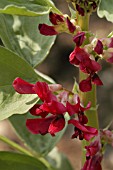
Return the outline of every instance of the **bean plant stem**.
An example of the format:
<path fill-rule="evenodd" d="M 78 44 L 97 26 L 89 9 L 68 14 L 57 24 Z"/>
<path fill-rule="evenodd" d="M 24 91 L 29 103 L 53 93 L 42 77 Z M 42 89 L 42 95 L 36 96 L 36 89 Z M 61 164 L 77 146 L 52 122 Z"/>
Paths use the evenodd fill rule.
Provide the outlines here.
<path fill-rule="evenodd" d="M 84 92 L 80 92 L 80 96 L 84 105 L 86 106 L 89 101 L 91 101 L 91 109 L 85 112 L 86 116 L 87 114 L 88 120 L 88 125 L 89 125 L 98 129 L 99 129 L 98 115 L 97 111 L 97 107 L 96 102 L 97 104 L 96 90 L 96 86 L 94 85 L 93 84 L 92 91 L 83 93 Z M 78 26 L 79 24 L 82 29 L 82 31 L 88 31 L 89 29 L 89 24 L 90 14 L 86 14 L 85 16 L 81 16 L 78 14 L 77 13 L 77 18 Z M 82 163 L 84 164 L 85 160 L 85 156 L 86 150 L 85 152 L 84 146 L 88 145 L 88 141 L 87 143 L 85 140 L 83 140 L 82 145 Z M 84 80 L 82 79 L 86 79 L 87 75 L 80 71 L 79 74 L 79 81 Z M 85 43 L 84 41 L 84 45 L 88 43 L 89 43 L 89 38 L 86 38 Z"/>

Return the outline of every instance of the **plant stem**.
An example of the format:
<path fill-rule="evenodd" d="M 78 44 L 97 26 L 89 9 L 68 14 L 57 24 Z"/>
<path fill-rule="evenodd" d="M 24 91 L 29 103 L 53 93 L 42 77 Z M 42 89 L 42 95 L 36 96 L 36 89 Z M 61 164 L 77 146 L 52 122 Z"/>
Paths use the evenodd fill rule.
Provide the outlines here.
<path fill-rule="evenodd" d="M 16 150 L 27 155 L 32 156 L 33 156 L 32 153 L 29 153 L 31 152 L 27 150 L 22 147 L 9 139 L 8 138 L 1 135 L 0 136 L 0 140 L 7 144 Z"/>
<path fill-rule="evenodd" d="M 80 92 L 80 96 L 82 101 L 85 106 L 86 106 L 89 101 L 91 101 L 91 107 L 93 108 L 85 112 L 86 116 L 87 114 L 88 120 L 88 125 L 89 125 L 98 129 L 99 129 L 99 126 L 98 117 L 96 103 L 97 102 L 96 99 L 96 86 L 94 85 L 93 84 L 92 91 L 83 93 L 84 92 Z M 90 14 L 86 14 L 85 16 L 81 16 L 78 14 L 77 13 L 77 18 L 78 26 L 79 24 L 83 32 L 84 31 L 88 31 L 89 29 L 89 24 Z M 86 150 L 85 152 L 84 146 L 89 145 L 87 144 L 89 143 L 84 140 L 82 143 L 82 163 L 84 164 L 85 159 L 86 155 L 85 157 Z M 87 75 L 80 71 L 79 74 L 79 81 L 84 80 L 82 79 L 86 79 Z M 88 39 L 87 37 L 83 45 L 84 46 L 86 44 L 90 43 L 89 41 L 89 37 Z"/>

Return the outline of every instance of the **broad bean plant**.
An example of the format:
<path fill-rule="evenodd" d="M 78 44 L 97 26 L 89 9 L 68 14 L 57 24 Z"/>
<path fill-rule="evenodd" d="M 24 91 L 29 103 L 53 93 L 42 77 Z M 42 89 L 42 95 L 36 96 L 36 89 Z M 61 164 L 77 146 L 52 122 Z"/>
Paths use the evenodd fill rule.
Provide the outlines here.
<path fill-rule="evenodd" d="M 112 130 L 109 130 L 110 124 L 103 129 L 99 129 L 98 112 L 98 106 L 96 94 L 96 87 L 100 88 L 105 85 L 100 77 L 98 73 L 102 68 L 101 61 L 103 60 L 113 65 L 113 31 L 106 37 L 100 38 L 89 30 L 90 15 L 94 12 L 96 12 L 100 18 L 105 17 L 108 21 L 113 22 L 113 0 L 68 0 L 64 2 L 69 6 L 70 15 L 64 14 L 57 8 L 52 0 L 0 0 L 0 36 L 2 43 L 0 47 L 0 121 L 8 119 L 23 143 L 22 147 L 4 136 L 0 136 L 0 140 L 8 144 L 15 150 L 15 152 L 3 151 L 0 152 L 0 169 L 9 170 L 63 170 L 61 169 L 70 170 L 76 169 L 76 165 L 72 167 L 67 157 L 57 151 L 56 145 L 63 135 L 68 126 L 73 126 L 73 131 L 72 135 L 67 136 L 75 141 L 81 140 L 82 144 L 81 149 L 82 151 L 81 166 L 80 170 L 102 170 L 102 162 L 105 152 L 106 144 L 113 145 L 113 134 Z M 65 33 L 70 35 L 74 44 L 73 51 L 70 53 L 68 61 L 71 65 L 77 67 L 79 71 L 79 82 L 74 81 L 72 90 L 66 89 L 63 85 L 59 84 L 49 77 L 38 71 L 38 67 L 45 59 L 48 55 L 51 48 L 54 43 L 57 35 Z M 58 0 L 59 4 L 63 0 Z"/>

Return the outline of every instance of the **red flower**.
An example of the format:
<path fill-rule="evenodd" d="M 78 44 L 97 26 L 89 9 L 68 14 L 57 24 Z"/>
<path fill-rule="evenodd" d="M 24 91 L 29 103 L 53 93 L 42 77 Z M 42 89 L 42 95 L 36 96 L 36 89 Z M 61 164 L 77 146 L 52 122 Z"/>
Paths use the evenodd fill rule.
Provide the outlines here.
<path fill-rule="evenodd" d="M 57 29 L 56 31 L 54 26 L 50 26 L 46 24 L 39 24 L 38 28 L 39 28 L 40 33 L 47 36 L 57 35 L 58 34 Z"/>
<path fill-rule="evenodd" d="M 46 118 L 29 119 L 27 119 L 26 124 L 26 126 L 31 133 L 35 134 L 39 134 L 44 135 L 48 133 L 49 133 L 53 136 L 55 136 L 55 132 L 56 133 L 60 131 L 64 128 L 65 124 L 65 120 L 63 116 L 61 114 L 58 118 L 58 116 L 50 116 Z"/>
<path fill-rule="evenodd" d="M 70 21 L 68 17 L 67 18 L 66 20 L 68 28 L 70 32 L 70 33 L 74 33 L 74 32 L 76 29 L 75 25 Z"/>
<path fill-rule="evenodd" d="M 98 76 L 95 72 L 94 75 L 88 77 L 85 80 L 83 80 L 79 83 L 79 87 L 82 92 L 87 92 L 87 91 L 91 91 L 92 88 L 92 83 L 97 85 L 103 85 L 102 81 L 100 79 Z M 91 83 L 91 82 L 93 82 Z"/>
<path fill-rule="evenodd" d="M 69 124 L 73 124 L 75 126 L 74 133 L 72 136 L 72 138 L 77 138 L 79 135 L 79 139 L 82 140 L 84 139 L 88 141 L 92 138 L 96 136 L 98 133 L 97 129 L 92 127 L 81 124 L 80 122 L 74 119 L 72 119 L 68 121 Z"/>
<path fill-rule="evenodd" d="M 85 14 L 84 8 L 80 7 L 80 5 L 76 4 L 76 10 L 78 11 L 79 15 L 84 16 Z"/>
<path fill-rule="evenodd" d="M 81 46 L 85 38 L 85 33 L 84 32 L 80 32 L 76 34 L 73 38 L 73 41 L 77 44 L 75 45 L 79 47 L 80 46 Z"/>
<path fill-rule="evenodd" d="M 40 33 L 47 36 L 57 35 L 59 33 L 64 32 L 73 33 L 76 29 L 75 25 L 70 21 L 68 17 L 66 18 L 62 15 L 61 15 L 54 13 L 50 12 L 49 17 L 50 22 L 54 25 L 50 26 L 46 24 L 39 24 L 38 28 L 39 28 Z"/>
<path fill-rule="evenodd" d="M 102 158 L 102 156 L 96 155 L 91 158 L 92 159 L 86 160 L 86 161 L 83 168 L 81 169 L 84 170 L 102 170 L 101 164 Z"/>
<path fill-rule="evenodd" d="M 34 88 L 34 84 L 31 84 L 27 82 L 20 78 L 16 78 L 13 82 L 13 86 L 15 90 L 16 91 L 21 94 L 36 94 L 33 88 Z"/>
<path fill-rule="evenodd" d="M 92 143 L 88 146 L 85 146 L 85 148 L 87 151 L 86 156 L 86 160 L 88 157 L 88 159 L 92 156 L 96 155 L 97 152 L 99 152 L 101 147 L 100 148 L 99 141 L 97 140 L 93 141 L 95 142 L 90 142 Z"/>
<path fill-rule="evenodd" d="M 84 80 L 81 81 L 79 85 L 80 90 L 84 92 L 90 91 L 92 88 L 92 83 L 96 84 L 97 85 L 101 85 L 103 84 L 102 81 L 101 81 L 96 73 L 97 72 L 102 69 L 101 68 L 101 67 L 99 63 L 98 63 L 94 60 L 90 59 L 90 55 L 82 48 L 78 47 L 76 47 L 72 53 L 71 53 L 69 57 L 70 63 L 75 65 L 78 66 L 79 66 L 80 70 L 85 73 L 89 75 L 89 77 L 88 77 Z"/>
<path fill-rule="evenodd" d="M 58 102 L 57 97 L 51 92 L 54 91 L 56 89 L 62 88 L 62 86 L 55 86 L 57 85 L 51 86 L 49 87 L 47 83 L 43 82 L 38 82 L 35 84 L 31 84 L 25 81 L 20 78 L 16 78 L 13 83 L 13 86 L 16 91 L 21 94 L 37 94 L 43 103 L 34 105 L 30 110 L 30 113 L 35 116 L 41 116 L 41 118 L 31 119 L 27 119 L 26 124 L 26 125 L 30 132 L 31 132 L 34 134 L 39 134 L 43 135 L 47 133 L 49 133 L 53 136 L 64 128 L 65 124 L 64 113 L 65 115 L 66 109 L 66 108 L 62 103 Z M 50 90 L 51 88 L 52 90 L 52 91 Z M 51 114 L 50 116 L 48 115 Z"/>
<path fill-rule="evenodd" d="M 42 101 L 44 101 L 48 103 L 49 102 L 51 102 L 51 100 L 57 100 L 56 96 L 49 90 L 49 87 L 47 83 L 43 82 L 37 82 L 34 86 L 34 88 L 33 88 L 35 92 L 39 97 Z"/>
<path fill-rule="evenodd" d="M 88 110 L 90 108 L 91 104 L 91 102 L 88 103 L 86 107 L 84 107 L 81 105 L 79 97 L 77 97 L 77 104 L 73 105 L 68 102 L 67 103 L 66 105 L 67 111 L 69 114 L 71 116 L 76 113 L 78 116 L 79 122 L 82 124 L 86 124 L 88 121 L 87 117 L 84 115 L 84 111 Z"/>
<path fill-rule="evenodd" d="M 85 146 L 86 151 L 87 149 L 86 156 L 86 161 L 83 168 L 81 169 L 84 170 L 102 170 L 101 163 L 102 159 L 101 146 L 100 142 L 101 141 L 97 140 L 92 142 L 91 143 L 89 146 Z"/>
<path fill-rule="evenodd" d="M 64 128 L 65 124 L 64 114 L 66 111 L 66 110 L 65 106 L 61 103 L 53 100 L 49 103 L 45 103 L 41 105 L 35 105 L 31 110 L 30 108 L 30 113 L 33 115 L 37 116 L 41 116 L 43 118 L 31 119 L 27 119 L 26 124 L 27 128 L 34 134 L 40 134 L 45 135 L 43 134 L 49 133 L 53 136 L 55 136 L 55 133 L 60 131 Z M 52 116 L 46 117 L 48 114 L 52 114 Z M 44 130 L 43 128 L 44 125 Z"/>
<path fill-rule="evenodd" d="M 102 54 L 103 52 L 103 45 L 101 41 L 99 40 L 98 40 L 96 45 L 94 49 L 94 51 L 98 54 Z"/>
<path fill-rule="evenodd" d="M 58 25 L 60 23 L 64 22 L 65 19 L 63 15 L 55 14 L 57 13 L 50 12 L 49 15 L 49 19 L 53 25 Z"/>

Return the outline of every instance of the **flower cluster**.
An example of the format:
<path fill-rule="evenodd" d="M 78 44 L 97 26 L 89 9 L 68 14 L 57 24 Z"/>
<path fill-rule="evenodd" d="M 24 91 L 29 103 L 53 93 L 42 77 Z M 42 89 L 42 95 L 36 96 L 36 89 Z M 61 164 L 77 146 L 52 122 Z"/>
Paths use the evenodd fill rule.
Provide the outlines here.
<path fill-rule="evenodd" d="M 90 101 L 88 104 L 85 109 L 84 107 L 83 107 L 80 102 L 80 99 L 77 95 L 76 99 L 77 97 L 77 101 L 76 104 L 73 105 L 68 102 L 67 101 L 67 105 L 66 103 L 67 110 L 70 116 L 75 115 L 73 114 L 77 114 L 78 120 L 74 119 L 71 119 L 67 122 L 70 124 L 74 125 L 74 135 L 73 133 L 72 138 L 76 138 L 79 137 L 80 140 L 83 140 L 84 139 L 88 141 L 93 137 L 97 135 L 98 133 L 97 129 L 94 128 L 86 125 L 88 122 L 88 120 L 85 114 L 83 113 L 90 108 L 91 104 Z"/>
<path fill-rule="evenodd" d="M 100 135 L 102 143 L 106 144 L 106 143 L 111 145 L 112 147 L 113 145 L 113 132 L 109 130 L 100 130 Z"/>
<path fill-rule="evenodd" d="M 78 119 L 75 119 L 71 118 L 68 122 L 68 124 L 73 124 L 74 126 L 74 133 L 71 138 L 77 138 L 79 135 L 79 139 L 82 140 L 84 139 L 89 141 L 92 138 L 98 134 L 98 130 L 94 128 L 86 125 L 88 121 L 88 120 L 84 112 L 90 108 L 91 103 L 89 102 L 85 109 L 80 103 L 80 99 L 77 95 L 73 95 L 73 103 L 75 104 L 71 104 L 68 100 L 69 100 L 69 95 L 68 93 L 64 91 L 59 94 L 56 96 L 53 92 L 63 88 L 62 87 L 61 85 L 48 85 L 47 83 L 43 82 L 38 82 L 35 84 L 31 84 L 20 78 L 16 78 L 13 83 L 13 86 L 16 91 L 21 94 L 37 94 L 41 101 L 40 105 L 39 103 L 38 103 L 33 106 L 29 111 L 35 118 L 37 115 L 37 118 L 31 119 L 27 119 L 26 124 L 26 126 L 31 133 L 44 135 L 48 133 L 50 133 L 53 137 L 58 132 L 62 130 L 65 126 L 65 118 L 64 116 L 67 111 L 69 115 L 71 117 L 76 114 Z"/>
<path fill-rule="evenodd" d="M 69 59 L 70 63 L 76 66 L 79 66 L 79 68 L 83 73 L 88 74 L 88 77 L 84 80 L 81 81 L 79 85 L 80 90 L 83 92 L 91 91 L 92 87 L 92 83 L 97 85 L 101 85 L 103 84 L 99 77 L 98 78 L 97 72 L 102 69 L 101 68 L 100 64 L 96 61 L 95 62 L 95 58 L 91 55 L 95 53 L 96 57 L 99 54 L 101 54 L 103 49 L 102 43 L 99 41 L 97 41 L 97 43 L 93 49 L 89 52 L 87 52 L 88 50 L 87 51 L 88 46 L 83 47 L 79 47 L 83 44 L 85 38 L 85 34 L 84 32 L 80 32 L 76 35 L 74 36 L 73 41 L 75 42 L 76 46 L 73 52 L 70 54 Z"/>
<path fill-rule="evenodd" d="M 98 5 L 99 1 L 100 0 L 68 0 L 68 2 L 72 2 L 75 3 L 76 9 L 78 11 L 79 15 L 83 16 L 87 13 L 90 13 L 96 9 Z"/>
<path fill-rule="evenodd" d="M 99 140 L 94 140 L 96 141 L 91 142 L 89 146 L 85 146 L 86 151 L 87 149 L 86 156 L 86 161 L 82 169 L 83 170 L 102 170 L 101 163 L 103 155 L 102 156 L 101 149 L 101 144 Z"/>
<path fill-rule="evenodd" d="M 49 19 L 52 24 L 52 26 L 50 26 L 46 24 L 39 24 L 38 28 L 39 28 L 40 33 L 46 36 L 49 36 L 56 35 L 62 32 L 73 33 L 76 31 L 76 27 L 74 21 L 75 23 L 75 21 L 68 19 L 70 18 L 66 15 L 61 15 L 54 13 L 50 12 L 49 15 Z"/>

